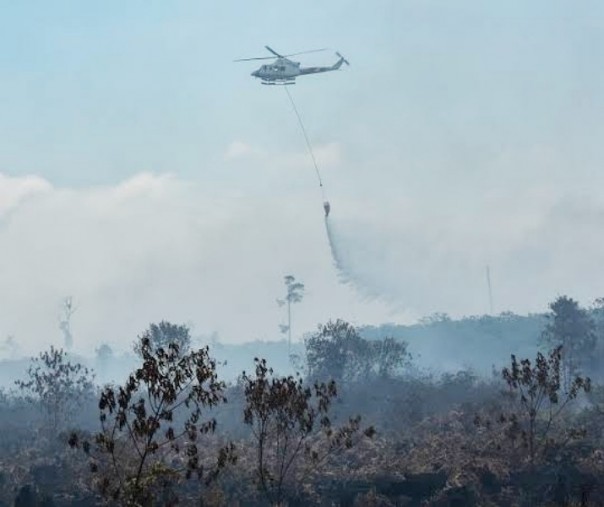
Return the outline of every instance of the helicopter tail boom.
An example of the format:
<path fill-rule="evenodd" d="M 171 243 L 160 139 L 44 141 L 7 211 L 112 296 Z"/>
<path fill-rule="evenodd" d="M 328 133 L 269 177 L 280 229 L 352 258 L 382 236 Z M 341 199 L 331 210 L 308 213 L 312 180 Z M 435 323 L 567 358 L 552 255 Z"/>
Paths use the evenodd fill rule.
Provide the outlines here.
<path fill-rule="evenodd" d="M 341 67 L 345 60 L 341 57 L 330 69 L 334 70 L 338 70 Z"/>
<path fill-rule="evenodd" d="M 324 67 L 308 67 L 300 68 L 300 75 L 320 73 L 338 70 L 344 62 L 346 65 L 350 65 L 348 61 L 339 53 L 336 53 L 339 58 L 337 62 L 330 66 Z"/>

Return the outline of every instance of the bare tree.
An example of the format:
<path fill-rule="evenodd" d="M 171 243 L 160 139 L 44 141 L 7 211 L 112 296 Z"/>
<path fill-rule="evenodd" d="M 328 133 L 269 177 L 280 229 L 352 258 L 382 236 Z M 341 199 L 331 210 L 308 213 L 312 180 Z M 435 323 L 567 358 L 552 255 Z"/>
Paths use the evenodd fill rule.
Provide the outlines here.
<path fill-rule="evenodd" d="M 329 412 L 332 400 L 337 396 L 335 381 L 305 386 L 301 377 L 273 377 L 273 371 L 267 365 L 265 360 L 255 358 L 255 376 L 249 376 L 244 372 L 242 376 L 245 397 L 244 422 L 251 427 L 255 441 L 257 456 L 255 471 L 258 485 L 272 505 L 279 505 L 283 502 L 288 486 L 293 483 L 292 476 L 296 475 L 298 481 L 338 451 L 351 448 L 360 438 L 374 436 L 373 426 L 361 431 L 360 416 L 350 418 L 347 423 L 337 428 L 333 427 Z"/>

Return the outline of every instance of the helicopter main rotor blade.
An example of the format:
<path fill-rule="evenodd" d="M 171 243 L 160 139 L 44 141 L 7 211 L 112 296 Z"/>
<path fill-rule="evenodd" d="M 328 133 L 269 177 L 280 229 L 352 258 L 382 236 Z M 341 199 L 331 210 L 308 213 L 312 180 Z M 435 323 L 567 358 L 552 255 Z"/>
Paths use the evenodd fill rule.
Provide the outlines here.
<path fill-rule="evenodd" d="M 265 46 L 266 49 L 270 52 L 276 56 L 280 58 L 283 58 L 284 56 L 278 53 L 268 46 Z"/>
<path fill-rule="evenodd" d="M 265 46 L 266 49 L 274 55 L 279 58 L 284 58 L 304 54 L 326 51 L 329 48 L 323 48 L 310 50 L 284 55 L 279 54 L 274 50 L 268 46 Z M 271 57 L 260 57 L 246 58 L 234 60 L 234 62 L 253 61 L 258 60 L 275 59 L 272 55 Z"/>
<path fill-rule="evenodd" d="M 294 54 L 283 55 L 286 57 L 299 55 L 304 54 L 319 52 L 325 51 L 329 49 L 330 48 L 319 48 L 321 49 L 316 49 L 299 52 L 293 53 Z"/>
<path fill-rule="evenodd" d="M 274 61 L 274 57 L 272 56 L 270 57 L 259 57 L 247 58 L 232 60 L 235 62 L 251 61 L 256 60 L 260 60 L 273 59 Z"/>

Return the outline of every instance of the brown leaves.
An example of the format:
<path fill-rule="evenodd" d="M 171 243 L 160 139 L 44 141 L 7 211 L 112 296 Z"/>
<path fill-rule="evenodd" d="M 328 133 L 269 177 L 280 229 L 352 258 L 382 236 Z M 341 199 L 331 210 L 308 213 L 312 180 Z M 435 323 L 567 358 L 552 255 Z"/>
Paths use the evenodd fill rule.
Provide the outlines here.
<path fill-rule="evenodd" d="M 350 419 L 347 424 L 334 430 L 329 415 L 329 411 L 332 401 L 337 395 L 336 383 L 332 381 L 325 383 L 316 382 L 311 388 L 306 386 L 300 376 L 274 377 L 265 360 L 255 358 L 255 376 L 249 376 L 244 372 L 241 378 L 246 403 L 244 409 L 244 422 L 251 427 L 257 450 L 257 457 L 255 466 L 257 483 L 270 502 L 277 503 L 283 500 L 286 483 L 303 457 L 315 466 L 325 460 L 327 456 L 342 449 L 351 448 L 360 429 L 360 416 Z M 372 437 L 374 432 L 372 428 L 365 430 L 364 435 Z M 322 434 L 323 438 L 317 440 L 317 436 Z"/>
<path fill-rule="evenodd" d="M 202 410 L 225 402 L 224 384 L 217 379 L 215 360 L 210 358 L 208 347 L 184 353 L 180 342 L 160 343 L 152 339 L 154 330 L 143 334 L 137 350 L 143 363 L 128 378 L 123 386 L 106 386 L 100 396 L 99 407 L 102 430 L 95 437 L 96 450 L 95 462 L 96 472 L 111 480 L 102 482 L 106 496 L 141 503 L 158 487 L 177 478 L 180 471 L 184 477 L 213 478 L 233 457 L 234 453 L 232 447 L 220 452 L 214 465 L 202 460 L 198 437 L 216 431 L 215 419 L 202 420 Z M 168 322 L 159 325 L 164 330 L 174 330 Z M 184 469 L 166 463 L 177 464 L 183 461 Z"/>
<path fill-rule="evenodd" d="M 524 448 L 528 449 L 528 457 L 531 463 L 535 460 L 538 451 L 546 447 L 551 447 L 548 443 L 550 430 L 561 412 L 570 401 L 576 398 L 580 391 L 589 392 L 591 384 L 590 379 L 576 376 L 569 384 L 567 390 L 561 393 L 561 376 L 562 346 L 557 346 L 546 356 L 539 352 L 533 365 L 530 360 L 524 359 L 518 362 L 515 355 L 511 356 L 511 367 L 502 369 L 502 376 L 509 388 L 511 393 L 515 394 L 518 401 L 518 406 L 516 411 L 506 418 L 502 415 L 501 424 L 507 424 L 506 433 L 512 441 L 520 440 Z"/>

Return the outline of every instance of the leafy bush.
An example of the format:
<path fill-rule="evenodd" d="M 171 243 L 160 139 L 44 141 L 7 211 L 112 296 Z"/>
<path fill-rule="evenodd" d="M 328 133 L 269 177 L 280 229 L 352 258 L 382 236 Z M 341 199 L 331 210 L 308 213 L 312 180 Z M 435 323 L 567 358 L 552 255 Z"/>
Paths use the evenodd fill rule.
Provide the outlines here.
<path fill-rule="evenodd" d="M 94 374 L 87 368 L 78 363 L 73 364 L 67 360 L 67 353 L 51 346 L 49 350 L 41 353 L 38 358 L 33 358 L 27 372 L 27 380 L 18 380 L 14 383 L 23 392 L 26 399 L 40 408 L 44 416 L 45 427 L 51 434 L 55 435 L 61 430 L 67 427 L 84 400 L 92 395 Z"/>

